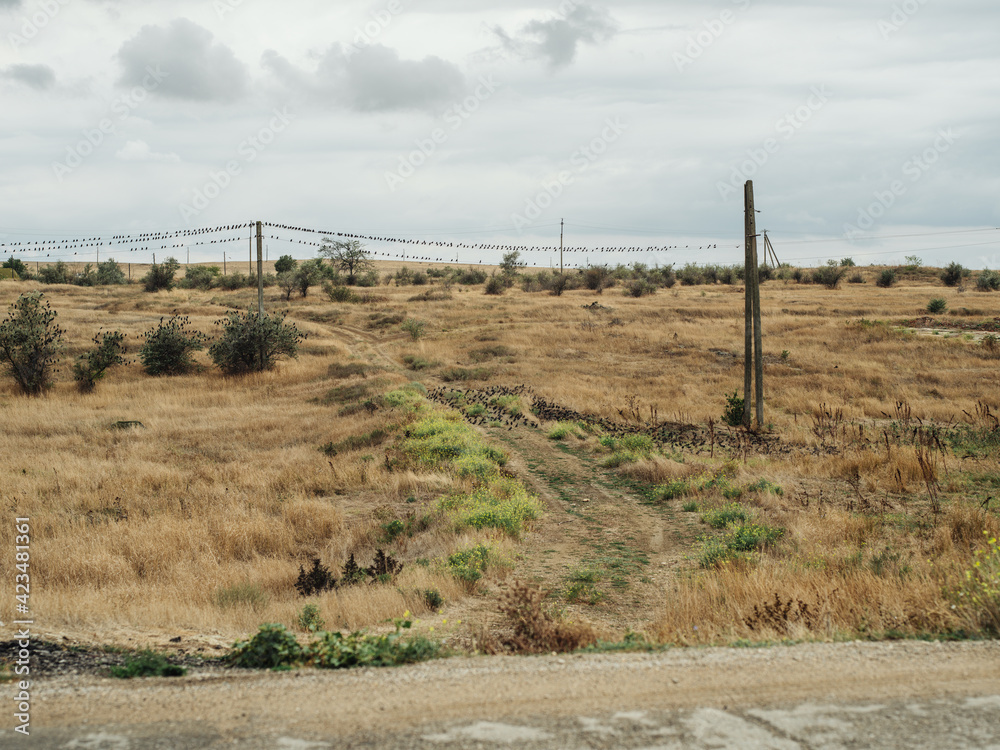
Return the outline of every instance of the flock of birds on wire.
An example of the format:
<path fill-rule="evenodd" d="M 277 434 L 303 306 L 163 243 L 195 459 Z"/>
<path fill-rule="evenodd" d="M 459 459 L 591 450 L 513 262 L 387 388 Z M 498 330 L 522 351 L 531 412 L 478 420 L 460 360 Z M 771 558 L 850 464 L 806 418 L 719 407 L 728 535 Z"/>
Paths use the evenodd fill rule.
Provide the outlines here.
<path fill-rule="evenodd" d="M 254 243 L 256 222 L 206 228 L 114 235 L 110 237 L 98 237 L 18 242 L 0 242 L 0 250 L 12 253 L 34 253 L 39 258 L 69 258 L 94 247 L 99 252 L 102 247 L 134 253 L 150 252 L 243 242 Z M 414 261 L 459 263 L 457 256 L 453 259 L 442 254 L 444 250 L 465 250 L 481 252 L 562 253 L 572 254 L 591 253 L 655 253 L 681 249 L 694 250 L 694 245 L 580 247 L 538 246 L 408 239 L 320 230 L 266 222 L 261 222 L 262 227 L 285 232 L 321 235 L 322 241 L 313 241 L 275 234 L 265 235 L 266 239 L 292 244 L 321 247 L 337 240 L 353 240 L 389 245 L 402 245 L 420 249 L 413 253 L 405 252 L 371 251 L 373 257 L 404 259 Z M 251 229 L 248 235 L 211 239 L 204 239 L 208 235 Z M 698 250 L 718 249 L 718 244 L 697 245 Z"/>

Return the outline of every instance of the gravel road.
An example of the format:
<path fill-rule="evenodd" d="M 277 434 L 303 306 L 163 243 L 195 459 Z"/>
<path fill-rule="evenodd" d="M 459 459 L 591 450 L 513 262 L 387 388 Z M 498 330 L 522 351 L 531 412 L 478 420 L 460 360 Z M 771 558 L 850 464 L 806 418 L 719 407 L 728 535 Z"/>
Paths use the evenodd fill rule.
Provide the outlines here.
<path fill-rule="evenodd" d="M 897 642 L 818 644 L 752 649 L 680 649 L 654 654 L 600 654 L 529 657 L 456 658 L 395 669 L 369 669 L 340 672 L 243 673 L 194 669 L 187 677 L 127 682 L 92 676 L 45 676 L 34 684 L 31 736 L 25 739 L 6 726 L 0 732 L 0 747 L 142 750 L 162 748 L 588 748 L 1000 748 L 1000 642 L 954 643 Z"/>

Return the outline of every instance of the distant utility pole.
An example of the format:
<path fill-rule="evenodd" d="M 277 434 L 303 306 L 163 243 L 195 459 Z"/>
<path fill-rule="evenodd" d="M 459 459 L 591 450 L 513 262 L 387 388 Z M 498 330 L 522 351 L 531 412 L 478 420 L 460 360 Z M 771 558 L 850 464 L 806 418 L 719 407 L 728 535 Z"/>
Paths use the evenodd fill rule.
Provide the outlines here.
<path fill-rule="evenodd" d="M 563 274 L 563 256 L 564 234 L 564 219 L 561 219 L 560 226 L 561 226 L 560 235 L 560 274 Z"/>
<path fill-rule="evenodd" d="M 249 242 L 249 252 L 248 273 L 249 277 L 253 275 L 253 251 L 254 229 L 254 225 L 252 221 L 249 228 L 251 228 Z"/>
<path fill-rule="evenodd" d="M 226 254 L 224 251 L 223 256 L 224 266 L 223 270 L 223 274 L 226 275 L 227 274 L 226 265 Z"/>
<path fill-rule="evenodd" d="M 258 318 L 263 318 L 263 247 L 262 224 L 259 220 L 257 223 L 257 270 L 258 292 Z"/>
<path fill-rule="evenodd" d="M 756 405 L 756 427 L 761 428 L 763 421 L 763 364 L 761 319 L 759 285 L 759 269 L 757 255 L 756 222 L 752 180 L 745 183 L 745 238 L 746 242 L 745 263 L 745 341 L 744 364 L 744 404 L 743 423 L 745 427 L 750 427 L 752 405 Z"/>

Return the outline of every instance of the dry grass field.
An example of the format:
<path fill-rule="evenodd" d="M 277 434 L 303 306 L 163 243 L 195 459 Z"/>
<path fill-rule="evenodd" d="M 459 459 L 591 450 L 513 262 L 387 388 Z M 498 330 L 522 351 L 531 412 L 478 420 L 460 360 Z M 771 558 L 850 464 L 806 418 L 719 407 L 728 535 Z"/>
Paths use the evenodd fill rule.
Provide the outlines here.
<path fill-rule="evenodd" d="M 988 611 L 964 604 L 955 592 L 1000 525 L 1000 351 L 976 324 L 1000 324 L 1000 294 L 944 288 L 931 273 L 903 278 L 894 289 L 847 283 L 837 290 L 776 280 L 762 284 L 767 429 L 755 437 L 721 422 L 727 396 L 742 389 L 742 286 L 678 286 L 634 299 L 617 288 L 552 294 L 514 289 L 488 297 L 480 286 L 377 286 L 363 302 L 334 303 L 316 286 L 305 299 L 266 290 L 266 303 L 308 334 L 297 357 L 262 375 L 225 378 L 200 351 L 201 370 L 185 376 L 149 378 L 135 361 L 111 371 L 91 395 L 76 392 L 69 367 L 99 329 L 125 331 L 133 360 L 142 333 L 173 311 L 189 317 L 193 327 L 213 336 L 213 321 L 256 300 L 252 290 L 143 292 L 140 286 L 89 288 L 0 280 L 0 311 L 26 290 L 42 290 L 66 331 L 66 350 L 53 388 L 39 398 L 20 395 L 9 377 L 0 381 L 2 502 L 8 517 L 0 526 L 2 570 L 13 570 L 14 516 L 31 518 L 31 604 L 38 631 L 95 642 L 164 643 L 178 633 L 195 642 L 226 643 L 272 621 L 294 627 L 304 603 L 316 603 L 329 628 L 376 627 L 408 610 L 456 644 L 470 644 L 497 625 L 496 597 L 512 579 L 536 581 L 568 620 L 589 620 L 604 639 L 620 638 L 630 629 L 656 641 L 687 644 L 818 638 L 983 634 L 991 627 Z M 315 557 L 337 574 L 352 554 L 364 568 L 380 548 L 404 564 L 397 577 L 301 597 L 294 586 L 299 569 Z M 457 437 L 497 458 L 487 478 L 476 465 L 428 458 L 413 442 L 439 410 Z M 523 512 L 524 528 L 471 520 L 458 507 L 484 488 L 504 496 L 497 514 L 537 501 L 542 513 Z M 466 575 L 455 553 L 486 548 L 484 577 Z M 542 401 L 567 409 L 560 422 L 530 413 Z M 920 321 L 932 296 L 945 298 L 949 311 Z M 0 621 L 14 619 L 10 596 L 0 601 Z"/>

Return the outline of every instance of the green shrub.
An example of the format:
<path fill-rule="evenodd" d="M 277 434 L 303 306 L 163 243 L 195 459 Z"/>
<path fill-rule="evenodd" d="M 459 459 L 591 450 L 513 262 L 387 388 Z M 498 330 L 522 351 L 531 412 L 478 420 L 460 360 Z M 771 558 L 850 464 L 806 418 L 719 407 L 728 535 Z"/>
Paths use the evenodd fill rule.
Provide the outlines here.
<path fill-rule="evenodd" d="M 333 669 L 349 668 L 361 666 L 391 666 L 418 662 L 435 658 L 441 652 L 440 644 L 421 636 L 402 639 L 401 628 L 411 628 L 412 622 L 408 620 L 396 620 L 396 629 L 394 633 L 376 635 L 362 632 L 353 632 L 347 635 L 336 632 L 323 632 L 317 641 L 306 648 L 305 655 L 314 667 Z"/>
<path fill-rule="evenodd" d="M 1000 272 L 995 271 L 985 270 L 980 273 L 976 281 L 977 290 L 982 291 L 996 291 L 1000 290 Z"/>
<path fill-rule="evenodd" d="M 986 548 L 978 550 L 974 553 L 974 562 L 971 567 L 965 571 L 964 579 L 954 593 L 956 604 L 966 611 L 979 626 L 996 635 L 1000 635 L 1000 544 L 994 536 L 988 540 Z"/>
<path fill-rule="evenodd" d="M 686 502 L 682 505 L 682 510 L 685 512 L 697 512 L 699 507 L 697 502 L 693 500 Z"/>
<path fill-rule="evenodd" d="M 664 502 L 688 495 L 693 493 L 693 489 L 691 485 L 687 480 L 679 479 L 669 481 L 665 484 L 657 486 L 652 492 L 651 497 L 652 502 Z"/>
<path fill-rule="evenodd" d="M 337 284 L 327 281 L 324 285 L 324 290 L 331 300 L 331 301 L 341 303 L 356 303 L 360 299 L 357 294 L 344 284 Z"/>
<path fill-rule="evenodd" d="M 946 299 L 941 298 L 932 298 L 926 307 L 926 311 L 931 314 L 940 314 L 946 311 L 947 307 Z"/>
<path fill-rule="evenodd" d="M 73 376 L 79 390 L 83 393 L 91 392 L 95 388 L 97 381 L 103 379 L 108 368 L 125 363 L 125 355 L 126 351 L 125 340 L 126 334 L 120 331 L 115 331 L 96 335 L 92 341 L 97 347 L 80 356 L 73 366 Z"/>
<path fill-rule="evenodd" d="M 421 592 L 425 603 L 431 610 L 439 610 L 444 604 L 444 599 L 440 592 L 436 589 L 426 589 Z"/>
<path fill-rule="evenodd" d="M 745 489 L 748 492 L 764 493 L 769 494 L 774 494 L 779 496 L 783 496 L 783 488 L 779 485 L 773 483 L 766 479 L 762 478 L 757 481 L 746 486 Z"/>
<path fill-rule="evenodd" d="M 490 546 L 479 544 L 473 547 L 457 551 L 447 557 L 447 569 L 455 578 L 468 584 L 474 584 L 481 579 L 493 560 L 495 553 Z"/>
<path fill-rule="evenodd" d="M 829 265 L 816 269 L 812 274 L 812 279 L 814 284 L 821 284 L 829 289 L 836 289 L 847 272 L 847 268 L 835 265 Z"/>
<path fill-rule="evenodd" d="M 295 637 L 285 626 L 278 624 L 263 624 L 250 640 L 235 643 L 226 658 L 233 665 L 240 668 L 249 668 L 268 669 L 278 667 L 296 666 L 302 662 L 305 654 Z"/>
<path fill-rule="evenodd" d="M 283 255 L 275 262 L 274 269 L 275 273 L 278 274 L 294 270 L 298 264 L 296 260 L 290 255 Z"/>
<path fill-rule="evenodd" d="M 0 325 L 0 358 L 7 366 L 10 374 L 24 393 L 36 396 L 51 386 L 55 361 L 63 349 L 62 342 L 64 330 L 55 323 L 57 314 L 38 291 L 21 295 L 10 307 L 8 316 Z"/>
<path fill-rule="evenodd" d="M 401 326 L 401 329 L 410 336 L 413 341 L 419 340 L 423 335 L 425 330 L 426 324 L 425 322 L 410 318 L 404 321 Z"/>
<path fill-rule="evenodd" d="M 222 328 L 222 336 L 211 345 L 209 354 L 215 364 L 227 375 L 240 375 L 272 369 L 280 357 L 297 357 L 298 344 L 306 335 L 299 332 L 294 324 L 285 324 L 284 314 L 280 313 L 260 315 L 251 309 L 243 313 L 232 311 L 222 320 L 215 323 Z"/>
<path fill-rule="evenodd" d="M 124 666 L 113 666 L 110 670 L 111 676 L 122 679 L 130 679 L 138 677 L 172 677 L 185 675 L 187 670 L 181 666 L 173 665 L 161 654 L 148 650 L 139 651 L 134 657 L 127 657 Z"/>
<path fill-rule="evenodd" d="M 857 272 L 852 275 L 848 278 L 848 283 L 853 284 L 862 284 L 867 283 L 864 276 L 861 272 Z"/>
<path fill-rule="evenodd" d="M 739 396 L 738 391 L 736 391 L 730 396 L 726 396 L 726 405 L 723 415 L 723 420 L 725 424 L 734 427 L 740 427 L 743 423 L 745 406 L 745 402 L 744 398 Z"/>
<path fill-rule="evenodd" d="M 722 529 L 732 524 L 741 523 L 745 522 L 749 520 L 749 515 L 743 507 L 736 503 L 731 504 L 708 512 L 702 516 L 702 521 L 711 527 L 717 529 Z"/>
<path fill-rule="evenodd" d="M 895 285 L 897 278 L 897 273 L 895 269 L 883 269 L 878 275 L 876 279 L 876 285 L 881 288 L 889 288 Z"/>
<path fill-rule="evenodd" d="M 110 259 L 103 262 L 98 262 L 95 280 L 97 285 L 124 285 L 128 283 L 124 273 L 119 265 L 114 259 Z"/>
<path fill-rule="evenodd" d="M 38 273 L 38 277 L 41 282 L 47 284 L 69 284 L 71 280 L 68 266 L 65 262 L 60 260 L 54 265 L 50 264 L 43 268 Z"/>
<path fill-rule="evenodd" d="M 955 287 L 959 285 L 967 274 L 967 272 L 962 265 L 956 262 L 951 262 L 942 272 L 940 277 L 945 286 L 951 287 Z"/>
<path fill-rule="evenodd" d="M 505 477 L 501 477 L 488 482 L 469 493 L 447 496 L 438 500 L 438 508 L 452 518 L 457 528 L 497 529 L 514 538 L 519 538 L 529 522 L 538 518 L 542 509 L 541 503 L 517 480 Z"/>
<path fill-rule="evenodd" d="M 179 268 L 179 264 L 177 260 L 169 256 L 162 264 L 153 264 L 149 272 L 143 277 L 142 281 L 145 291 L 150 292 L 154 292 L 162 290 L 172 290 L 176 273 Z"/>
<path fill-rule="evenodd" d="M 488 295 L 492 295 L 496 296 L 501 295 L 506 291 L 507 286 L 502 276 L 493 275 L 488 278 L 484 287 L 484 293 Z"/>
<path fill-rule="evenodd" d="M 187 288 L 196 288 L 206 290 L 211 289 L 220 273 L 220 269 L 216 266 L 190 266 L 186 268 L 184 277 L 179 283 Z"/>
<path fill-rule="evenodd" d="M 297 619 L 297 624 L 301 630 L 309 632 L 316 632 L 323 629 L 325 622 L 321 616 L 319 607 L 315 604 L 306 604 L 300 612 Z"/>
<path fill-rule="evenodd" d="M 627 283 L 624 288 L 624 295 L 629 297 L 638 298 L 654 294 L 656 290 L 656 286 L 644 280 L 634 280 Z"/>
<path fill-rule="evenodd" d="M 190 319 L 174 314 L 166 323 L 162 317 L 156 326 L 143 334 L 144 341 L 139 350 L 139 358 L 147 374 L 154 376 L 184 374 L 194 368 L 193 352 L 203 349 L 207 337 L 203 334 L 189 329 Z"/>

